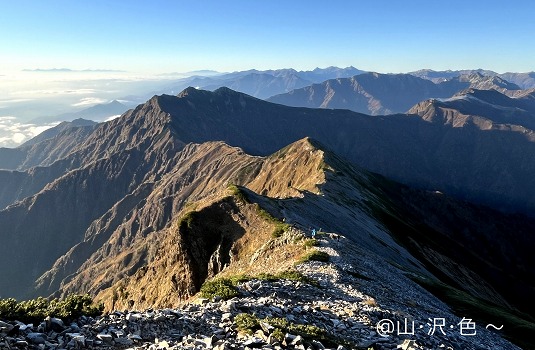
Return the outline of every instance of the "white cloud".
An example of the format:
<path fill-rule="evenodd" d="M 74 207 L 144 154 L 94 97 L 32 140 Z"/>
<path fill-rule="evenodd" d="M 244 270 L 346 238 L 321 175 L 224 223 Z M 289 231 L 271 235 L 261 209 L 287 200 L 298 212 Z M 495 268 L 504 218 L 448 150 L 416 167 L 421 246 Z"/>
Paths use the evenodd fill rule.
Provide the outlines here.
<path fill-rule="evenodd" d="M 41 125 L 22 123 L 18 122 L 13 116 L 0 116 L 0 147 L 15 147 L 44 131 L 58 124 L 58 122 Z"/>
<path fill-rule="evenodd" d="M 78 95 L 93 94 L 97 92 L 95 89 L 84 88 L 76 89 L 55 89 L 49 88 L 51 89 L 42 89 L 24 90 L 14 91 L 10 93 L 13 95 L 26 95 L 24 96 L 30 95 L 34 96 L 45 95 Z M 27 101 L 30 99 L 18 99 L 16 100 L 11 100 L 12 102 L 14 101 L 18 102 Z"/>
<path fill-rule="evenodd" d="M 100 104 L 108 102 L 108 100 L 101 98 L 97 98 L 89 97 L 87 98 L 83 98 L 79 100 L 80 101 L 71 105 L 75 107 L 90 106 Z"/>
<path fill-rule="evenodd" d="M 116 115 L 113 115 L 104 119 L 105 122 L 113 120 L 121 116 L 120 114 Z"/>
<path fill-rule="evenodd" d="M 12 141 L 18 144 L 22 143 L 26 138 L 26 137 L 27 136 L 22 133 L 16 133 L 12 135 Z"/>
<path fill-rule="evenodd" d="M 6 99 L 0 100 L 0 103 L 7 104 L 20 103 L 24 102 L 33 101 L 33 99 L 22 98 L 20 99 Z"/>

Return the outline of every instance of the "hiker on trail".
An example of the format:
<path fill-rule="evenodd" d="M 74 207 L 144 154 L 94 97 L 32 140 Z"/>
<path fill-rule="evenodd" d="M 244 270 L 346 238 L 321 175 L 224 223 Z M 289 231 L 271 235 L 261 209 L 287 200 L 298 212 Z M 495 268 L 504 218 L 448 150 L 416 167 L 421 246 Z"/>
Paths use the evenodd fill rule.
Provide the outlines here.
<path fill-rule="evenodd" d="M 313 229 L 312 230 L 311 234 L 312 238 L 315 238 L 316 233 L 316 229 L 315 228 Z"/>

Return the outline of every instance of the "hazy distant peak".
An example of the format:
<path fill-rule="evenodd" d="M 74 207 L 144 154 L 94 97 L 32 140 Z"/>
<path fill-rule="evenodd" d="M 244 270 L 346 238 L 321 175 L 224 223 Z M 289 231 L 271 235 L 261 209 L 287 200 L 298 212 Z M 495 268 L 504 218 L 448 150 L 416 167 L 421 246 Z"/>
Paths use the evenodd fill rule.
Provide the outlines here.
<path fill-rule="evenodd" d="M 477 89 L 483 89 L 487 90 L 491 89 L 514 90 L 522 90 L 519 86 L 504 79 L 498 76 L 492 75 L 486 75 L 481 72 L 473 72 L 469 74 L 462 74 L 456 79 L 460 82 L 466 82 L 470 83 L 470 86 Z"/>
<path fill-rule="evenodd" d="M 181 98 L 194 95 L 198 92 L 198 89 L 190 86 L 186 88 L 179 93 L 178 92 L 177 97 Z"/>
<path fill-rule="evenodd" d="M 229 88 L 230 87 L 225 86 L 221 86 L 223 87 L 218 88 L 212 92 L 216 95 L 246 95 L 245 93 L 241 93 Z"/>
<path fill-rule="evenodd" d="M 81 126 L 96 125 L 97 123 L 97 122 L 90 120 L 82 118 L 79 118 L 75 119 L 70 122 L 72 126 Z"/>
<path fill-rule="evenodd" d="M 19 148 L 30 147 L 46 140 L 53 138 L 69 129 L 74 128 L 87 128 L 83 133 L 88 133 L 91 128 L 95 127 L 98 123 L 94 121 L 82 118 L 78 118 L 71 121 L 64 121 L 32 138 L 19 146 Z M 62 146 L 66 149 L 67 148 L 64 143 Z"/>
<path fill-rule="evenodd" d="M 323 68 L 315 67 L 317 68 L 313 69 L 313 72 L 330 71 L 332 71 L 340 69 L 340 68 L 333 66 L 328 66 L 330 67 Z"/>
<path fill-rule="evenodd" d="M 125 106 L 122 103 L 117 100 L 113 100 L 108 103 L 106 104 L 109 105 L 116 105 L 119 106 L 117 105 Z"/>
<path fill-rule="evenodd" d="M 484 90 L 471 87 L 460 91 L 453 96 L 457 96 L 471 95 L 476 96 L 487 96 L 493 98 L 494 100 L 498 100 L 504 98 L 505 98 L 509 99 L 503 94 L 498 91 L 493 89 L 485 90 Z"/>

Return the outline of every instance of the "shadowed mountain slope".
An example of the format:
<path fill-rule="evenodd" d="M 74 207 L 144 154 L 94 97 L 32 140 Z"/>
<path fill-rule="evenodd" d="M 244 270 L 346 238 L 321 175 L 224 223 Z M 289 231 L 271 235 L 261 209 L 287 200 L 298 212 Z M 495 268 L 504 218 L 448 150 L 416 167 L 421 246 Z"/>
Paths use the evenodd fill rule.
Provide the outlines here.
<path fill-rule="evenodd" d="M 493 71 L 480 69 L 472 70 L 458 70 L 454 71 L 452 70 L 440 71 L 436 71 L 429 69 L 423 69 L 407 73 L 418 77 L 432 81 L 437 83 L 452 79 L 463 75 L 467 76 L 475 73 L 486 76 L 495 76 L 497 73 Z"/>
<path fill-rule="evenodd" d="M 492 71 L 480 69 L 475 70 L 443 71 L 435 71 L 427 69 L 417 71 L 408 73 L 409 74 L 422 78 L 430 80 L 437 83 L 459 77 L 463 75 L 468 76 L 473 74 L 477 74 L 490 77 L 497 77 L 511 83 L 516 85 L 522 89 L 530 89 L 535 88 L 535 72 L 517 73 L 511 72 L 500 74 Z"/>
<path fill-rule="evenodd" d="M 53 176 L 118 152 L 134 148 L 150 150 L 161 149 L 167 151 L 180 148 L 188 142 L 200 143 L 215 140 L 221 140 L 244 149 L 248 153 L 260 155 L 270 154 L 300 138 L 311 136 L 353 163 L 404 183 L 430 189 L 436 189 L 463 198 L 491 205 L 502 209 L 528 212 L 534 207 L 535 181 L 530 174 L 535 170 L 532 154 L 534 150 L 532 131 L 528 127 L 503 125 L 500 119 L 489 129 L 485 123 L 467 123 L 462 127 L 448 123 L 433 123 L 414 115 L 396 115 L 373 117 L 344 110 L 320 110 L 287 107 L 270 103 L 224 88 L 212 92 L 188 88 L 177 96 L 159 95 L 117 119 L 100 125 L 70 150 L 58 164 L 52 164 Z M 1 192 L 10 193 L 10 198 L 22 199 L 13 188 L 2 188 Z M 162 157 L 160 153 L 150 151 L 151 162 Z M 7 174 L 14 182 L 21 181 L 19 175 Z M 159 160 L 168 163 L 168 157 Z M 13 203 L 4 198 L 3 203 Z M 526 95 L 527 102 L 531 95 Z M 38 185 L 33 190 L 40 190 Z"/>
<path fill-rule="evenodd" d="M 389 74 L 367 73 L 347 78 L 343 78 L 328 80 L 322 83 L 294 90 L 288 93 L 271 97 L 268 101 L 296 107 L 349 109 L 357 112 L 375 115 L 388 114 L 405 111 L 417 102 L 430 97 L 448 97 L 458 90 L 458 87 L 444 89 L 429 81 L 406 74 Z"/>
<path fill-rule="evenodd" d="M 453 82 L 457 81 L 461 83 L 469 83 L 469 87 L 474 89 L 485 90 L 496 90 L 502 92 L 510 90 L 522 90 L 519 86 L 502 78 L 498 76 L 491 76 L 483 74 L 479 72 L 475 72 L 475 73 L 459 75 L 461 76 L 453 78 L 449 81 Z"/>
<path fill-rule="evenodd" d="M 527 211 L 534 206 L 535 182 L 530 175 L 535 169 L 535 165 L 531 155 L 535 150 L 530 130 L 526 134 L 522 128 L 496 125 L 491 131 L 479 126 L 458 128 L 448 124 L 431 123 L 416 116 L 406 115 L 396 115 L 373 117 L 342 110 L 316 110 L 275 105 L 223 88 L 210 92 L 189 88 L 177 97 L 169 96 L 154 97 L 159 109 L 170 116 L 171 122 L 178 138 L 185 142 L 203 142 L 211 140 L 221 140 L 243 148 L 246 152 L 254 154 L 269 154 L 297 139 L 309 136 L 317 139 L 343 157 L 365 168 L 405 183 L 422 187 L 444 191 L 460 197 L 496 206 L 503 209 L 518 209 Z"/>
<path fill-rule="evenodd" d="M 290 71 L 275 75 L 260 72 L 258 73 L 251 73 L 237 78 L 220 81 L 215 81 L 210 84 L 201 84 L 204 90 L 214 90 L 223 86 L 227 87 L 234 90 L 246 93 L 259 98 L 266 98 L 282 92 L 288 91 L 308 85 L 312 82 L 301 78 L 294 72 Z"/>

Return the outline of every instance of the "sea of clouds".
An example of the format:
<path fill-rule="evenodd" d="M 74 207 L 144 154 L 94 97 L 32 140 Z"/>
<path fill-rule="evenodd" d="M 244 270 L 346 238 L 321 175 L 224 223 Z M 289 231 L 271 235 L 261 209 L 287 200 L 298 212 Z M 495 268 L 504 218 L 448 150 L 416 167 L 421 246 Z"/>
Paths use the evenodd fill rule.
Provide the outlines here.
<path fill-rule="evenodd" d="M 50 123 L 42 125 L 38 125 L 30 123 L 22 123 L 12 116 L 0 116 L 0 147 L 15 147 L 44 131 L 58 124 L 58 122 Z"/>

